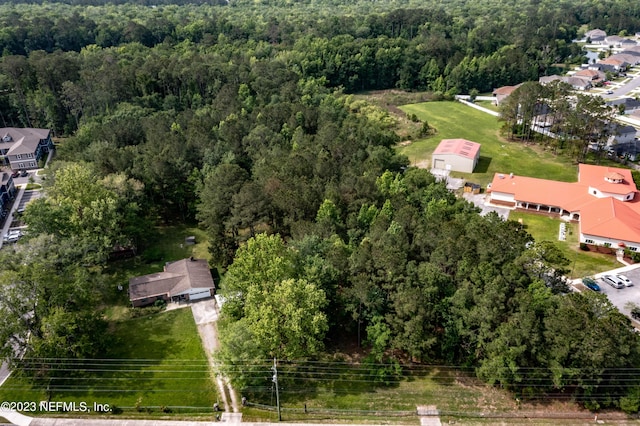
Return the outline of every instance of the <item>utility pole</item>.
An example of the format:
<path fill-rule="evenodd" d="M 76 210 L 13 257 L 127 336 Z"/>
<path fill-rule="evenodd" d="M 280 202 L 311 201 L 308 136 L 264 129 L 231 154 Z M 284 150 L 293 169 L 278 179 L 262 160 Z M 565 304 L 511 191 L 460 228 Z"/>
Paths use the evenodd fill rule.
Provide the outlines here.
<path fill-rule="evenodd" d="M 272 369 L 273 373 L 273 377 L 272 380 L 275 385 L 276 397 L 276 401 L 278 417 L 278 421 L 281 421 L 281 414 L 279 398 L 278 383 L 277 372 L 276 359 L 274 356 L 274 363 Z"/>

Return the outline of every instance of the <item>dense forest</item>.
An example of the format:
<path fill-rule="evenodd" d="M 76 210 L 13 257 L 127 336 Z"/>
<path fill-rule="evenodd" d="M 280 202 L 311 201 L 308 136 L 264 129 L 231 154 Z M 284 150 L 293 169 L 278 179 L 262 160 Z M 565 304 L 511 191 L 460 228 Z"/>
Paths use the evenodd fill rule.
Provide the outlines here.
<path fill-rule="evenodd" d="M 448 2 L 444 4 L 309 3 L 233 1 L 219 5 L 153 2 L 153 6 L 88 2 L 0 5 L 0 107 L 2 126 L 50 127 L 61 138 L 46 197 L 29 204 L 24 216 L 30 232 L 15 252 L 2 252 L 0 334 L 5 358 L 31 339 L 26 359 L 100 356 L 106 324 L 96 315 L 103 280 L 101 272 L 113 247 L 135 245 L 142 250 L 155 224 L 196 221 L 208 232 L 213 265 L 224 274 L 221 291 L 230 299 L 224 308 L 222 361 L 228 367 L 274 356 L 288 360 L 314 358 L 347 339 L 363 346 L 382 383 L 406 362 L 475 366 L 479 378 L 532 397 L 544 394 L 566 395 L 592 408 L 612 406 L 636 412 L 640 403 L 640 384 L 628 379 L 623 370 L 640 366 L 640 344 L 628 320 L 600 294 L 567 293 L 561 277 L 567 260 L 548 242 L 534 242 L 519 224 L 491 215 L 482 218 L 473 206 L 457 198 L 425 171 L 408 167 L 408 159 L 395 153 L 394 117 L 349 95 L 357 91 L 394 88 L 432 92 L 433 98 L 536 79 L 563 64 L 582 62 L 579 46 L 570 42 L 588 27 L 600 27 L 611 33 L 640 31 L 640 6 L 627 0 L 598 2 Z M 232 378 L 238 386 L 250 385 L 250 378 L 235 374 Z M 47 367 L 34 374 L 47 376 Z"/>

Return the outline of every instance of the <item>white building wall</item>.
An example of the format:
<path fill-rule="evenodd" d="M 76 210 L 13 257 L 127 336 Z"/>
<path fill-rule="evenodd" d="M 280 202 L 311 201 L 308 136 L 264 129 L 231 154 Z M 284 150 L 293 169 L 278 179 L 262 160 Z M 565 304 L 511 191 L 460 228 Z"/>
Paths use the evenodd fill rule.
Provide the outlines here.
<path fill-rule="evenodd" d="M 452 171 L 464 172 L 469 173 L 473 172 L 474 164 L 474 159 L 466 158 L 458 155 L 450 154 L 434 154 L 432 158 L 432 165 L 435 165 L 436 159 L 444 161 L 445 165 L 450 165 Z"/>
<path fill-rule="evenodd" d="M 515 202 L 514 194 L 492 191 L 491 194 L 491 199 L 494 200 L 508 202 Z"/>
<path fill-rule="evenodd" d="M 627 241 L 623 241 L 615 239 L 611 239 L 604 237 L 580 233 L 580 242 L 583 243 L 592 244 L 602 246 L 609 244 L 611 248 L 615 249 L 619 248 L 618 243 L 623 242 L 627 248 L 633 251 L 640 251 L 640 242 Z"/>
<path fill-rule="evenodd" d="M 589 187 L 589 194 L 594 196 L 598 198 L 607 198 L 611 197 L 616 199 L 620 201 L 628 201 L 633 200 L 635 194 L 636 193 L 632 191 L 627 194 L 616 194 L 604 192 L 592 187 Z"/>
<path fill-rule="evenodd" d="M 196 300 L 211 297 L 211 289 L 207 288 L 199 288 L 197 289 L 191 289 L 189 292 L 189 299 L 192 300 Z"/>

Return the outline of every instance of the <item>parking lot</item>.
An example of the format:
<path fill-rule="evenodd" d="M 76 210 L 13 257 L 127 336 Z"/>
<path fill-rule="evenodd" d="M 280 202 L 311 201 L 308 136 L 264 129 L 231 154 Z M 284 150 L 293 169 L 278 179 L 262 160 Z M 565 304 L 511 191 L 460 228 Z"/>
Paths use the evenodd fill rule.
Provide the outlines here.
<path fill-rule="evenodd" d="M 630 307 L 626 305 L 630 302 L 634 303 L 640 306 L 640 265 L 632 265 L 634 266 L 621 268 L 595 275 L 596 280 L 602 291 L 609 299 L 621 312 L 630 317 Z M 607 275 L 615 275 L 617 272 L 624 275 L 633 281 L 634 285 L 631 287 L 625 287 L 618 289 L 615 288 L 603 281 L 600 277 Z"/>
<path fill-rule="evenodd" d="M 40 198 L 42 196 L 42 192 L 39 190 L 27 190 L 29 191 L 24 191 L 24 193 L 18 205 L 17 210 L 18 212 L 22 212 L 28 202 L 34 199 Z"/>

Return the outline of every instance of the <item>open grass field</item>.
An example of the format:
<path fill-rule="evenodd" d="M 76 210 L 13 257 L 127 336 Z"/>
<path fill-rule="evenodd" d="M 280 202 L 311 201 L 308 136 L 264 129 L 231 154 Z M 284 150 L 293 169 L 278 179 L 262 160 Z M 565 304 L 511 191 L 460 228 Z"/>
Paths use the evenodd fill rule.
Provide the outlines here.
<path fill-rule="evenodd" d="M 569 275 L 573 278 L 579 278 L 623 266 L 615 260 L 615 256 L 583 251 L 579 249 L 579 233 L 578 224 L 571 223 L 567 224 L 567 232 L 565 241 L 558 241 L 559 228 L 561 221 L 560 219 L 532 213 L 516 212 L 511 212 L 508 219 L 516 221 L 521 219 L 526 231 L 530 233 L 537 241 L 551 241 L 555 243 L 557 247 L 561 249 L 563 253 L 570 261 L 567 267 L 571 271 Z"/>
<path fill-rule="evenodd" d="M 415 114 L 420 119 L 427 122 L 437 130 L 436 134 L 425 139 L 416 140 L 399 147 L 399 152 L 407 155 L 413 165 L 430 168 L 431 162 L 431 154 L 442 139 L 464 138 L 481 144 L 480 159 L 473 174 L 452 172 L 452 176 L 461 177 L 484 186 L 491 182 L 495 173 L 513 173 L 518 175 L 572 182 L 577 180 L 577 166 L 569 158 L 557 156 L 534 145 L 507 141 L 499 135 L 500 122 L 495 117 L 457 102 L 428 102 L 401 106 L 401 110 L 408 114 Z"/>
<path fill-rule="evenodd" d="M 297 373 L 284 367 L 278 369 L 278 375 L 281 385 L 280 399 L 283 421 L 323 422 L 338 418 L 343 422 L 350 418 L 356 423 L 399 424 L 421 424 L 415 413 L 417 406 L 424 405 L 436 406 L 445 420 L 443 424 L 453 421 L 458 424 L 464 424 L 484 421 L 483 417 L 504 416 L 516 416 L 543 417 L 550 412 L 569 413 L 568 418 L 592 418 L 588 411 L 579 409 L 575 404 L 554 401 L 542 402 L 517 402 L 511 394 L 496 387 L 486 386 L 473 377 L 473 369 L 455 368 L 440 366 L 421 366 L 405 367 L 399 380 L 391 380 L 388 384 L 374 383 L 371 373 L 366 367 L 336 362 L 332 363 L 317 363 L 300 368 L 305 373 Z M 276 411 L 261 409 L 251 406 L 243 409 L 243 421 L 277 421 Z M 254 397 L 261 403 L 270 406 L 275 406 L 275 393 L 268 382 L 262 392 L 248 399 L 252 402 Z"/>
<path fill-rule="evenodd" d="M 104 359 L 96 360 L 68 361 L 62 370 L 56 373 L 50 384 L 51 393 L 47 395 L 46 386 L 33 386 L 14 374 L 0 389 L 0 401 L 57 401 L 87 403 L 90 408 L 96 403 L 119 407 L 129 413 L 164 414 L 161 407 L 170 407 L 173 412 L 211 412 L 213 403 L 217 400 L 215 387 L 208 364 L 191 312 L 188 308 L 169 311 L 112 324 L 110 345 Z"/>

